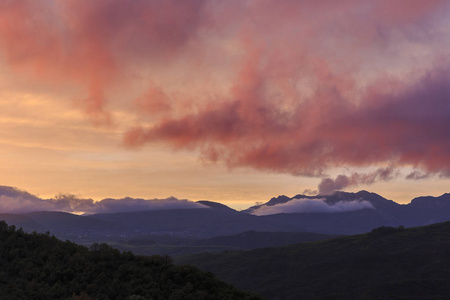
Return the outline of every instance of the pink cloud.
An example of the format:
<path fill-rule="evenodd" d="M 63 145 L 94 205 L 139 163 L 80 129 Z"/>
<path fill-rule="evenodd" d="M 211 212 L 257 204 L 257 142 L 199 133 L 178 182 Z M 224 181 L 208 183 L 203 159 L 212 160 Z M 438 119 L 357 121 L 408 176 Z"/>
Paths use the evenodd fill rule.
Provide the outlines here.
<path fill-rule="evenodd" d="M 11 70 L 51 84 L 69 83 L 77 85 L 86 95 L 77 102 L 95 123 L 113 123 L 108 106 L 114 89 L 129 89 L 142 67 L 153 76 L 134 99 L 121 100 L 123 106 L 136 108 L 141 119 L 149 118 L 146 124 L 130 123 L 123 142 L 131 148 L 150 143 L 166 143 L 174 148 L 200 151 L 203 160 L 224 161 L 231 167 L 249 167 L 265 171 L 322 177 L 328 169 L 343 166 L 409 166 L 426 173 L 450 174 L 450 141 L 449 66 L 445 51 L 448 47 L 441 35 L 445 33 L 442 12 L 450 9 L 446 1 L 364 1 L 356 0 L 334 1 L 138 1 L 126 2 L 113 0 L 92 2 L 76 1 L 33 1 L 5 2 L 0 5 L 0 49 Z M 156 70 L 170 70 L 171 77 L 156 83 L 151 80 L 158 77 Z M 191 88 L 192 78 L 201 78 L 202 87 Z M 361 177 L 352 184 L 368 181 Z M 170 79 L 179 83 L 175 88 Z M 376 175 L 374 180 L 381 180 L 381 175 Z"/>
<path fill-rule="evenodd" d="M 74 100 L 91 118 L 96 123 L 111 124 L 111 116 L 107 107 L 109 94 L 115 85 L 124 85 L 128 80 L 126 75 L 127 69 L 132 63 L 143 59 L 168 60 L 194 35 L 201 19 L 203 1 L 133 1 L 129 3 L 113 0 L 96 2 L 68 1 L 61 2 L 51 1 L 8 1 L 0 4 L 0 47 L 12 69 L 20 73 L 48 83 L 76 83 L 88 95 L 84 98 Z"/>
<path fill-rule="evenodd" d="M 404 78 L 386 77 L 386 73 L 377 71 L 377 78 L 361 90 L 357 76 L 363 74 L 360 66 L 370 51 L 383 51 L 394 42 L 392 34 L 405 31 L 404 35 L 418 37 L 426 31 L 423 26 L 440 7 L 442 0 L 425 4 L 421 1 L 408 2 L 408 7 L 404 9 L 399 5 L 388 11 L 385 1 L 375 2 L 347 1 L 337 6 L 330 1 L 319 4 L 287 2 L 277 7 L 263 1 L 247 6 L 252 21 L 242 21 L 242 48 L 245 52 L 232 87 L 230 97 L 221 99 L 194 112 L 171 118 L 165 118 L 150 127 L 136 127 L 128 132 L 124 140 L 127 145 L 134 146 L 151 142 L 163 142 L 173 145 L 174 149 L 200 149 L 205 159 L 226 161 L 229 166 L 247 166 L 267 171 L 319 176 L 329 168 L 341 166 L 364 166 L 381 164 L 414 166 L 429 172 L 443 173 L 450 168 L 450 161 L 447 154 L 450 148 L 448 132 L 450 116 L 449 105 L 449 73 L 446 63 L 437 68 L 433 64 L 429 69 Z M 291 85 L 307 76 L 311 92 L 306 94 Z M 302 39 L 298 39 L 282 24 L 296 24 L 295 31 Z M 360 177 L 353 185 L 367 181 Z M 350 39 L 347 43 L 339 39 Z M 304 15 L 301 22 L 296 20 Z M 277 93 L 269 93 L 273 88 Z"/>
<path fill-rule="evenodd" d="M 415 166 L 431 172 L 439 172 L 447 170 L 450 166 L 450 160 L 447 154 L 450 147 L 447 128 L 450 128 L 449 91 L 449 79 L 447 71 L 435 71 L 420 79 L 420 82 L 398 91 L 396 95 L 370 94 L 366 101 L 355 105 L 346 101 L 333 91 L 314 99 L 299 103 L 290 114 L 283 112 L 273 103 L 257 101 L 250 97 L 218 104 L 214 107 L 206 107 L 201 112 L 176 119 L 166 119 L 149 128 L 139 128 L 129 132 L 125 140 L 131 145 L 154 141 L 163 141 L 171 144 L 175 147 L 199 148 L 206 147 L 225 160 L 232 166 L 246 165 L 259 169 L 297 174 L 319 174 L 327 168 L 345 165 L 362 166 L 383 163 Z"/>
<path fill-rule="evenodd" d="M 140 111 L 150 115 L 166 114 L 170 112 L 172 108 L 171 105 L 171 100 L 169 96 L 159 87 L 150 87 L 144 95 L 136 99 L 136 105 Z"/>

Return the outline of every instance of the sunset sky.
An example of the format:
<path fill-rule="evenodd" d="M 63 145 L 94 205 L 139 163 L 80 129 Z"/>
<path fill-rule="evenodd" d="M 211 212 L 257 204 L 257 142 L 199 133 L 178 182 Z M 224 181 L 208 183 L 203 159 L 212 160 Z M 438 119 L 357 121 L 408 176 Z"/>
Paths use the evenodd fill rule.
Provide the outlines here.
<path fill-rule="evenodd" d="M 0 185 L 14 186 L 44 198 L 67 193 L 96 200 L 129 196 L 149 199 L 173 196 L 181 199 L 218 201 L 239 209 L 278 195 L 330 193 L 336 190 L 354 191 L 365 189 L 401 203 L 422 195 L 438 196 L 450 190 L 450 0 L 353 0 L 293 1 L 239 0 L 85 1 L 7 0 L 0 2 Z"/>

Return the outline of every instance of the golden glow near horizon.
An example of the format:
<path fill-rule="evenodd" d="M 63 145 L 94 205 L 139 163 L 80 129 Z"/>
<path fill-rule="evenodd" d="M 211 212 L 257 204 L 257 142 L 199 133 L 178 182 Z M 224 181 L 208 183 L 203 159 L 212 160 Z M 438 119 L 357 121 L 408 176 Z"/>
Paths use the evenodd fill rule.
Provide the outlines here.
<path fill-rule="evenodd" d="M 50 198 L 60 193 L 68 193 L 97 200 L 110 197 L 120 198 L 128 196 L 149 199 L 173 196 L 181 199 L 218 201 L 243 208 L 276 194 L 286 193 L 295 194 L 307 187 L 299 184 L 299 179 L 290 175 L 261 173 L 247 169 L 229 169 L 221 163 L 205 163 L 200 161 L 196 153 L 174 152 L 166 147 L 155 147 L 138 150 L 126 150 L 120 143 L 120 135 L 118 128 L 103 128 L 90 125 L 82 114 L 68 103 L 47 96 L 16 93 L 0 97 L 0 123 L 2 127 L 0 134 L 0 162 L 3 171 L 0 175 L 1 184 L 20 188 L 43 198 Z"/>

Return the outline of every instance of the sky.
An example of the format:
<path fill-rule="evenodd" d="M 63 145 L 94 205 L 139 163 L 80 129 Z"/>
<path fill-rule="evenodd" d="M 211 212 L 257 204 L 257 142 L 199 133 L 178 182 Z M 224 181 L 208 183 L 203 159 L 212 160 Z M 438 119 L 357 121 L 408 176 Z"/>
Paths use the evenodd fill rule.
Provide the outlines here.
<path fill-rule="evenodd" d="M 243 0 L 85 1 L 0 1 L 0 185 L 17 187 L 41 198 L 70 194 L 99 201 L 104 198 L 134 197 L 148 199 L 175 197 L 181 199 L 218 201 L 240 210 L 282 194 L 289 196 L 327 194 L 337 190 L 354 191 L 365 189 L 400 203 L 407 203 L 416 196 L 429 195 L 438 196 L 449 191 L 450 165 L 450 2 L 437 0 L 247 1 Z"/>

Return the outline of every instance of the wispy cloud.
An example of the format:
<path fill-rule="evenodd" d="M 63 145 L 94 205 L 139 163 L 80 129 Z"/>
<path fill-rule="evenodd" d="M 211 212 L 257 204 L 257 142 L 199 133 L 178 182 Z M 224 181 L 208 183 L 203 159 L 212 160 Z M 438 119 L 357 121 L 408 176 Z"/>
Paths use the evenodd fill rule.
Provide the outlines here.
<path fill-rule="evenodd" d="M 388 167 L 384 168 L 380 168 L 375 171 L 368 173 L 359 173 L 355 172 L 349 176 L 345 175 L 339 175 L 334 179 L 330 178 L 326 178 L 322 179 L 318 186 L 319 192 L 322 195 L 327 195 L 331 194 L 336 191 L 344 189 L 351 186 L 357 186 L 362 184 L 366 185 L 370 185 L 378 181 L 388 181 L 393 179 L 398 175 L 393 167 Z"/>
<path fill-rule="evenodd" d="M 309 189 L 305 189 L 302 194 L 307 195 L 316 195 L 318 194 L 318 190 Z"/>
<path fill-rule="evenodd" d="M 432 174 L 424 172 L 418 171 L 419 170 L 414 170 L 405 177 L 405 179 L 414 180 L 419 180 L 428 178 L 432 176 Z"/>

